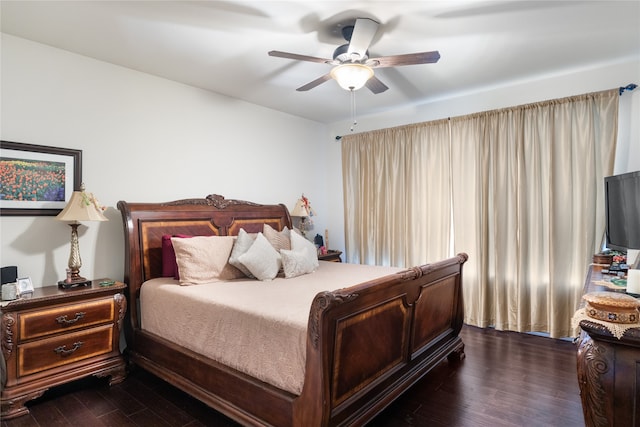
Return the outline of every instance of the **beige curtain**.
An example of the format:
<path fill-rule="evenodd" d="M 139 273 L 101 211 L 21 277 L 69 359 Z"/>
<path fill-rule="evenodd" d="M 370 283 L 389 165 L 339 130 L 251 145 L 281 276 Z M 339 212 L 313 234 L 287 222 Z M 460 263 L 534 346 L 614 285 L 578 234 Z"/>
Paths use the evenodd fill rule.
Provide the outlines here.
<path fill-rule="evenodd" d="M 401 266 L 408 267 L 445 258 L 450 252 L 450 237 L 451 219 L 450 204 L 449 125 L 447 119 L 426 124 L 408 126 L 346 136 L 342 138 L 342 151 L 346 237 L 347 261 L 354 263 Z"/>
<path fill-rule="evenodd" d="M 588 265 L 593 254 L 598 251 L 604 229 L 603 177 L 612 173 L 617 129 L 618 91 L 613 90 L 452 119 L 452 168 L 455 250 L 468 252 L 471 260 L 465 267 L 465 319 L 467 323 L 483 327 L 491 325 L 504 330 L 549 332 L 552 337 L 571 336 L 570 320 L 579 303 Z"/>
<path fill-rule="evenodd" d="M 604 229 L 603 177 L 612 173 L 617 129 L 618 89 L 478 114 L 453 119 L 347 136 L 342 145 L 347 261 L 361 263 L 406 266 L 430 262 L 458 252 L 468 252 L 470 258 L 464 269 L 465 322 L 477 326 L 519 331 L 544 331 L 555 337 L 571 336 L 570 319 L 578 305 L 588 265 L 593 254 L 598 251 Z M 450 247 L 451 229 L 454 245 Z"/>

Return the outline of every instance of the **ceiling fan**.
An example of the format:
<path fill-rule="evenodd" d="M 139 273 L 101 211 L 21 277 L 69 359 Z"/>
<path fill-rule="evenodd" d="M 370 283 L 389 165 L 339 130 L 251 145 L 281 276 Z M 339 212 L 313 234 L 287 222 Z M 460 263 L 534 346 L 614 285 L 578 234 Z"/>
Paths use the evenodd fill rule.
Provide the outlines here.
<path fill-rule="evenodd" d="M 269 56 L 320 63 L 324 63 L 335 66 L 330 72 L 296 89 L 298 91 L 307 91 L 331 79 L 335 79 L 341 87 L 347 90 L 354 91 L 365 86 L 375 94 L 385 92 L 389 88 L 375 76 L 373 69 L 378 68 L 433 63 L 439 61 L 440 55 L 438 51 L 425 52 L 369 58 L 368 48 L 377 32 L 379 23 L 369 18 L 357 18 L 354 25 L 349 25 L 342 28 L 342 35 L 348 43 L 342 45 L 335 49 L 332 59 L 328 59 L 279 51 L 268 51 Z"/>

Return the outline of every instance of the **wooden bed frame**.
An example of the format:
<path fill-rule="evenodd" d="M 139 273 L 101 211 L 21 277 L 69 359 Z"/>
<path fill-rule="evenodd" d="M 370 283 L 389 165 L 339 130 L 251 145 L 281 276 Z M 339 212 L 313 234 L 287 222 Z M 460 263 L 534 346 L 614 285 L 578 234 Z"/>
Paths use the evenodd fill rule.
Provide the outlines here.
<path fill-rule="evenodd" d="M 462 267 L 467 258 L 465 253 L 444 261 L 413 268 L 337 291 L 320 293 L 314 298 L 309 317 L 304 387 L 300 395 L 291 394 L 142 330 L 140 326 L 139 298 L 142 282 L 161 275 L 161 236 L 167 234 L 210 235 L 236 235 L 241 227 L 248 232 L 260 232 L 265 222 L 280 231 L 284 226 L 291 227 L 291 218 L 285 205 L 263 205 L 211 195 L 203 199 L 189 199 L 163 203 L 117 203 L 124 222 L 125 242 L 125 281 L 128 285 L 128 318 L 125 324 L 128 361 L 149 371 L 244 425 L 305 426 L 361 425 L 370 420 L 445 358 L 458 361 L 464 357 L 464 344 L 458 335 L 463 325 Z"/>

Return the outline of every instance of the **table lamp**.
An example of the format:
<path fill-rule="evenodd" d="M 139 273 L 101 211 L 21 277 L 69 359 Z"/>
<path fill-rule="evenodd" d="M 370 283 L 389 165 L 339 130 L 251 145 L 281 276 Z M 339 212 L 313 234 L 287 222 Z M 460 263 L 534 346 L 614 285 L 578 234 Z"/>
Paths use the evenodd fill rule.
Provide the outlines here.
<path fill-rule="evenodd" d="M 96 199 L 91 192 L 86 194 L 84 184 L 82 184 L 79 192 L 75 190 L 66 206 L 55 218 L 62 221 L 70 221 L 71 233 L 71 246 L 66 279 L 59 281 L 58 286 L 65 288 L 69 288 L 75 286 L 85 286 L 91 284 L 91 280 L 88 280 L 79 274 L 82 263 L 79 250 L 78 237 L 77 229 L 80 224 L 79 221 L 109 221 L 101 212 L 105 209 L 100 207 Z"/>
<path fill-rule="evenodd" d="M 298 199 L 293 210 L 291 214 L 292 217 L 300 217 L 299 229 L 302 235 L 306 237 L 305 231 L 307 226 L 306 222 L 308 218 L 311 214 L 308 200 L 303 194 L 300 199 Z"/>

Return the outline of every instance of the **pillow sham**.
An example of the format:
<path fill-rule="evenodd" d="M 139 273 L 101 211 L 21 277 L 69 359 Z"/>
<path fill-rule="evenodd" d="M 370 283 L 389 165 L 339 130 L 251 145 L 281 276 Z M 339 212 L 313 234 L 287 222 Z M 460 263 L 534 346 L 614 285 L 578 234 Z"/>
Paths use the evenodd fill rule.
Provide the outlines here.
<path fill-rule="evenodd" d="M 162 235 L 162 277 L 172 277 L 175 279 L 179 279 L 179 275 L 175 252 L 171 240 L 172 237 L 187 238 L 193 237 L 189 235 L 178 234 L 174 235 Z"/>
<path fill-rule="evenodd" d="M 256 238 L 256 234 L 252 233 L 247 233 L 242 227 L 239 231 L 228 261 L 231 265 L 239 269 L 246 276 L 250 278 L 255 278 L 255 276 L 239 261 L 239 257 L 243 254 L 247 252 L 254 242 Z"/>
<path fill-rule="evenodd" d="M 262 233 L 258 233 L 254 242 L 246 252 L 238 257 L 238 261 L 242 263 L 251 273 L 256 278 L 263 281 L 273 280 L 277 275 L 281 267 L 281 256 L 268 241 Z"/>
<path fill-rule="evenodd" d="M 181 238 L 175 237 L 171 238 L 176 257 L 180 279 L 180 285 L 187 285 L 229 280 L 244 277 L 242 272 L 228 263 L 229 257 L 235 240 L 235 236 L 195 236 L 190 238 Z"/>
<path fill-rule="evenodd" d="M 265 223 L 263 226 L 263 235 L 274 248 L 278 252 L 283 249 L 287 250 L 291 250 L 290 235 L 290 230 L 285 226 L 282 231 L 279 232 L 269 225 Z"/>

